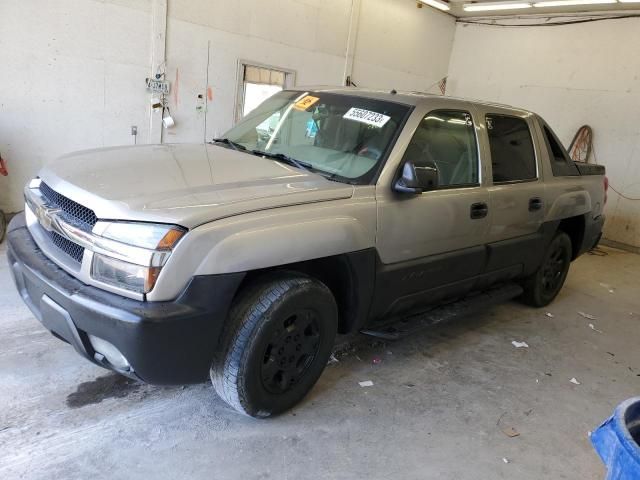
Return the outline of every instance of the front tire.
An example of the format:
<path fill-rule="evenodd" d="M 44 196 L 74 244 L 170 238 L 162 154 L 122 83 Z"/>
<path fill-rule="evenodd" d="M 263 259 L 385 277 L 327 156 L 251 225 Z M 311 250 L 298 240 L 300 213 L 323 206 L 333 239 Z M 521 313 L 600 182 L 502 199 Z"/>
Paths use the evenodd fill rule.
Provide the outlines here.
<path fill-rule="evenodd" d="M 523 282 L 524 293 L 520 299 L 526 304 L 535 307 L 543 307 L 551 303 L 555 298 L 563 286 L 567 276 L 572 256 L 572 246 L 570 238 L 565 232 L 559 231 L 552 240 L 544 256 L 541 264 L 537 271 Z"/>
<path fill-rule="evenodd" d="M 210 370 L 211 381 L 218 395 L 227 403 L 239 412 L 252 417 L 266 417 L 283 412 L 297 404 L 311 389 L 321 374 L 330 356 L 337 330 L 338 318 L 336 302 L 329 289 L 322 283 L 308 276 L 291 272 L 278 272 L 265 277 L 242 291 L 234 303 L 224 330 L 219 351 Z"/>

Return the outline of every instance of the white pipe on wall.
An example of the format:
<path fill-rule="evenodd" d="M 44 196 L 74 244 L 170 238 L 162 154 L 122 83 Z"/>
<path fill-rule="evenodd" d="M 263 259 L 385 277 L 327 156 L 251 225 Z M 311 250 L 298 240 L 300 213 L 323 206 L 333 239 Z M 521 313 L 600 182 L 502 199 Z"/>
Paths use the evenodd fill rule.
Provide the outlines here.
<path fill-rule="evenodd" d="M 361 0 L 352 0 L 349 28 L 345 57 L 345 65 L 343 77 L 343 81 L 346 83 L 348 77 L 352 77 L 353 71 L 353 65 L 355 54 L 356 43 L 357 39 L 361 5 Z"/>
<path fill-rule="evenodd" d="M 153 0 L 151 17 L 152 25 L 151 32 L 152 36 L 151 45 L 151 68 L 150 77 L 155 78 L 156 73 L 163 73 L 166 69 L 166 44 L 168 0 Z M 163 126 L 162 123 L 162 109 L 153 109 L 151 106 L 153 95 L 149 96 L 149 143 L 154 144 L 162 143 Z"/>

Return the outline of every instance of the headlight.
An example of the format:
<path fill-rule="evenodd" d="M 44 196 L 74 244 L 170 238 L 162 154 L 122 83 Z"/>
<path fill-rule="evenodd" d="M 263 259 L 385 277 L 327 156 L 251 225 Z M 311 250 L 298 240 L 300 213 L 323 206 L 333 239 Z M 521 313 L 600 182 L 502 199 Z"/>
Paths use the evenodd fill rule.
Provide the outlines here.
<path fill-rule="evenodd" d="M 121 222 L 109 222 L 99 235 L 127 244 L 150 249 L 165 250 L 171 249 L 183 235 L 185 231 L 180 227 L 168 225 Z"/>
<path fill-rule="evenodd" d="M 160 272 L 161 267 L 146 267 L 126 262 L 98 254 L 94 254 L 91 274 L 94 279 L 111 285 L 141 293 L 147 293 L 153 288 Z"/>
<path fill-rule="evenodd" d="M 100 236 L 123 244 L 120 249 L 112 248 L 115 257 L 127 252 L 127 256 L 116 258 L 104 253 L 94 253 L 91 269 L 91 277 L 98 281 L 121 288 L 140 293 L 147 293 L 153 289 L 164 262 L 154 263 L 154 257 L 160 256 L 166 260 L 168 253 L 177 243 L 186 231 L 181 227 L 170 225 L 123 222 L 98 222 L 93 231 Z"/>

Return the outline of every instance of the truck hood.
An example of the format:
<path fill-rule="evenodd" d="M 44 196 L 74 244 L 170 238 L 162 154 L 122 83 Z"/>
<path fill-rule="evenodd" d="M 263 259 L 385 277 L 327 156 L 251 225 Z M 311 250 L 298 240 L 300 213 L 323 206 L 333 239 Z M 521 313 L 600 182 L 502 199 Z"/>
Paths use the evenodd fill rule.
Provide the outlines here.
<path fill-rule="evenodd" d="M 319 175 L 278 162 L 210 144 L 166 144 L 107 148 L 83 151 L 64 156 L 44 167 L 39 174 L 43 181 L 59 193 L 93 210 L 98 218 L 157 222 L 177 224 L 190 228 L 218 219 L 256 211 L 287 206 L 349 198 L 353 195 L 353 186 L 330 181 Z"/>

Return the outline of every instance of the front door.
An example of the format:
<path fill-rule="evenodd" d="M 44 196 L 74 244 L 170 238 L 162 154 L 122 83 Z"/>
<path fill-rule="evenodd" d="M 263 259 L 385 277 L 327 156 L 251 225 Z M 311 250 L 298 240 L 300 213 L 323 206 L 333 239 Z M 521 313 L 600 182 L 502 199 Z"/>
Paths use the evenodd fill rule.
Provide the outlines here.
<path fill-rule="evenodd" d="M 436 165 L 439 175 L 439 185 L 437 189 L 416 195 L 394 193 L 389 183 L 389 177 L 381 177 L 376 193 L 378 205 L 378 226 L 377 249 L 380 262 L 376 284 L 376 293 L 372 313 L 374 319 L 402 314 L 466 293 L 472 288 L 478 275 L 483 273 L 486 256 L 485 238 L 489 223 L 488 207 L 490 194 L 482 183 L 482 168 L 477 139 L 476 123 L 472 112 L 464 108 L 454 110 L 448 102 L 449 107 L 441 110 L 433 110 L 423 116 L 404 154 L 401 165 L 409 158 L 416 164 Z"/>

